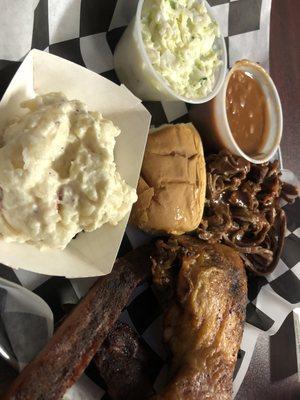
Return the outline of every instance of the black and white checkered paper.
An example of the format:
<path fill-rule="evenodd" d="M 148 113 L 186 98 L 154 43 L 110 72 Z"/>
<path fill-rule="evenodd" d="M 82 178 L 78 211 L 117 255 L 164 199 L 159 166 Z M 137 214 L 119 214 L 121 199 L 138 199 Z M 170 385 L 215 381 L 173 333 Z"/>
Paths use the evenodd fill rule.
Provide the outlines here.
<path fill-rule="evenodd" d="M 0 22 L 0 95 L 2 95 L 26 53 L 32 48 L 44 50 L 77 63 L 119 84 L 113 68 L 113 55 L 115 47 L 135 12 L 138 0 L 27 0 L 25 6 L 23 0 L 3 0 Z M 300 303 L 300 200 L 294 204 L 285 206 L 288 218 L 288 229 L 283 254 L 278 266 L 272 274 L 266 278 L 262 277 L 249 277 L 249 302 L 247 308 L 247 322 L 235 372 L 234 391 L 236 393 L 246 373 L 258 335 L 263 331 L 272 334 L 276 332 L 290 311 Z M 259 62 L 268 69 L 269 47 L 269 33 L 271 0 L 209 0 L 213 12 L 219 23 L 227 45 L 229 67 L 238 59 L 247 58 Z M 162 316 L 159 304 L 151 287 L 147 283 L 137 288 L 120 319 L 128 323 L 136 329 L 145 344 L 151 350 L 154 360 L 151 373 L 155 389 L 159 389 L 166 372 L 166 351 L 159 338 L 161 334 Z M 52 309 L 55 321 L 59 320 L 64 313 L 64 304 L 76 304 L 95 280 L 93 279 L 68 279 L 45 276 L 1 266 L 0 276 L 29 288 L 45 300 Z M 185 103 L 147 102 L 143 103 L 152 114 L 152 124 L 156 126 L 169 122 L 188 122 L 188 107 Z M 81 392 L 91 384 L 92 397 L 85 396 L 81 398 L 96 398 L 109 399 L 92 366 L 87 369 Z M 120 256 L 146 239 L 144 235 L 128 226 L 119 252 Z"/>

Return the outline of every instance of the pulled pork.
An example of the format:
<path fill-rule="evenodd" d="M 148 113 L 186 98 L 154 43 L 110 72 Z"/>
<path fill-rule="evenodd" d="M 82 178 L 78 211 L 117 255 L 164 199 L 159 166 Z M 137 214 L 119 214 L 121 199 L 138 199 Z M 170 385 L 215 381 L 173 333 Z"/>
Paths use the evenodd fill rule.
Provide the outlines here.
<path fill-rule="evenodd" d="M 279 206 L 280 197 L 288 202 L 292 202 L 298 195 L 298 191 L 294 186 L 281 182 L 278 161 L 261 164 L 253 164 L 242 158 L 221 150 L 220 153 L 208 156 L 206 160 L 207 178 L 206 200 L 203 218 L 197 230 L 197 234 L 200 239 L 213 243 L 222 242 L 238 250 L 247 267 L 257 274 L 264 275 L 273 271 L 277 264 L 283 247 L 286 222 L 285 212 Z"/>

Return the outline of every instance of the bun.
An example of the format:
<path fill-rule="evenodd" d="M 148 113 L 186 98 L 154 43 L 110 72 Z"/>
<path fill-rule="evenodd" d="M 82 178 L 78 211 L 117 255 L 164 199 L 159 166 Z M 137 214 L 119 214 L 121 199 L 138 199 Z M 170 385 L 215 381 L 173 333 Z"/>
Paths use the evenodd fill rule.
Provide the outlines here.
<path fill-rule="evenodd" d="M 200 135 L 193 125 L 189 124 L 165 125 L 149 134 L 140 177 L 137 190 L 138 200 L 133 207 L 130 222 L 147 232 L 158 233 L 165 233 L 179 235 L 196 229 L 202 218 L 205 198 L 206 182 L 205 160 Z"/>

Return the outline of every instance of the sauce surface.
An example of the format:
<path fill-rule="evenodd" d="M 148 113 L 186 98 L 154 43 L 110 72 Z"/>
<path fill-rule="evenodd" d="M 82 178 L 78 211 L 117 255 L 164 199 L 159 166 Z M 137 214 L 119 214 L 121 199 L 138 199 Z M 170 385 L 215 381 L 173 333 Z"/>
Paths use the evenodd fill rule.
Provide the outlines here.
<path fill-rule="evenodd" d="M 257 81 L 250 73 L 237 70 L 231 76 L 227 87 L 226 98 L 226 105 L 227 117 L 230 128 L 234 138 L 240 148 L 247 154 L 251 156 L 259 153 L 264 144 L 268 128 L 268 111 L 265 96 L 261 87 Z"/>

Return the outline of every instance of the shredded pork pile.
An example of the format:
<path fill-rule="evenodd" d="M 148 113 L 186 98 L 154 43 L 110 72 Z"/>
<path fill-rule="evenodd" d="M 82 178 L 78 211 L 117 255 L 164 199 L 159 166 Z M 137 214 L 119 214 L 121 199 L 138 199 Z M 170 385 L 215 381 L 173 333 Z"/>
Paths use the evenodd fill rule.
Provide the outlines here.
<path fill-rule="evenodd" d="M 280 178 L 279 161 L 270 162 L 263 164 L 253 164 L 242 158 L 229 154 L 226 150 L 217 154 L 208 156 L 206 160 L 207 164 L 207 184 L 206 201 L 203 219 L 197 230 L 199 238 L 211 243 L 222 242 L 238 250 L 244 260 L 247 267 L 257 274 L 262 275 L 272 272 L 278 262 L 283 246 L 286 223 L 285 213 L 279 206 L 280 197 L 291 203 L 298 195 L 297 189 L 291 185 L 282 182 Z"/>

